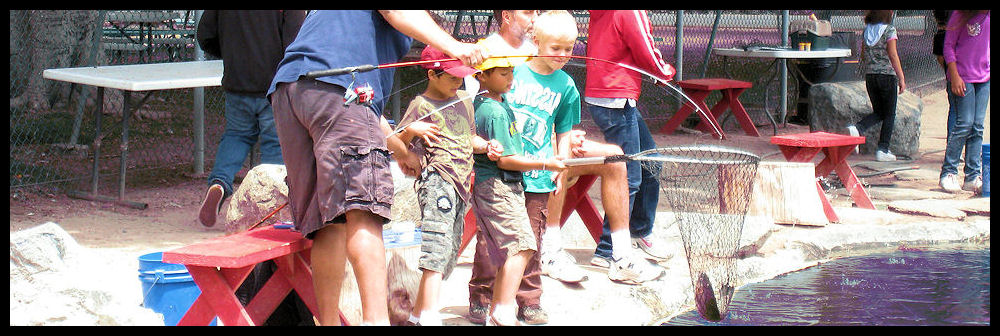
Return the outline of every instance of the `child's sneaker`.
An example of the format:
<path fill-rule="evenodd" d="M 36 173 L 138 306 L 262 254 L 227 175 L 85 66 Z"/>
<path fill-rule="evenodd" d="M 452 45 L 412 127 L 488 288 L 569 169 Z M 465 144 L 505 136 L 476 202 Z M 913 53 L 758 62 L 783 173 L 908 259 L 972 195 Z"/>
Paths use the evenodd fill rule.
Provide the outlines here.
<path fill-rule="evenodd" d="M 562 282 L 573 283 L 577 283 L 586 280 L 587 276 L 579 266 L 575 264 L 574 260 L 564 249 L 560 249 L 556 252 L 543 254 L 541 257 L 541 269 L 542 273 Z"/>
<path fill-rule="evenodd" d="M 847 128 L 849 135 L 854 136 L 860 136 L 860 134 L 858 130 L 855 125 L 848 125 Z M 859 147 L 855 145 L 854 152 L 856 155 L 859 151 Z"/>
<path fill-rule="evenodd" d="M 981 191 L 982 185 L 982 176 L 977 176 L 976 178 L 970 181 L 965 181 L 963 184 L 961 189 L 964 190 L 973 192 L 978 195 Z"/>
<path fill-rule="evenodd" d="M 207 227 L 211 227 L 215 225 L 218 212 L 221 210 L 221 206 L 224 194 L 224 190 L 222 186 L 218 184 L 213 184 L 209 187 L 200 209 L 198 218 L 201 224 Z"/>
<path fill-rule="evenodd" d="M 957 178 L 956 174 L 947 174 L 940 179 L 939 184 L 946 192 L 955 193 L 959 191 L 960 189 Z"/>
<path fill-rule="evenodd" d="M 883 162 L 887 162 L 896 161 L 896 156 L 887 150 L 885 151 L 877 150 L 875 155 L 876 161 Z"/>
<path fill-rule="evenodd" d="M 518 309 L 517 318 L 521 321 L 523 321 L 523 324 L 532 325 L 547 324 L 549 320 L 548 316 L 546 311 L 539 306 L 523 306 Z"/>
<path fill-rule="evenodd" d="M 636 285 L 648 281 L 654 280 L 665 274 L 665 269 L 656 265 L 652 264 L 644 259 L 631 256 L 626 256 L 613 261 L 608 273 L 610 280 L 623 283 Z"/>
<path fill-rule="evenodd" d="M 480 325 L 485 323 L 487 318 L 489 314 L 489 304 L 484 305 L 474 304 L 470 304 L 468 320 L 473 323 Z"/>

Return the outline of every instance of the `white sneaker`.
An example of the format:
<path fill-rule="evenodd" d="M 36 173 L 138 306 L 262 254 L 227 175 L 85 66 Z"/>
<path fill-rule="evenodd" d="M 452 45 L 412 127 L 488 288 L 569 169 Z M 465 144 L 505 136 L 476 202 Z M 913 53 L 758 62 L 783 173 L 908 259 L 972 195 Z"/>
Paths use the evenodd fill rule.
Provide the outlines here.
<path fill-rule="evenodd" d="M 855 125 L 848 125 L 847 128 L 849 135 L 854 136 L 860 136 L 860 134 L 858 130 Z M 855 154 L 859 153 L 859 147 L 855 145 L 854 152 Z"/>
<path fill-rule="evenodd" d="M 547 275 L 552 278 L 567 283 L 577 283 L 588 279 L 585 272 L 576 264 L 574 258 L 562 249 L 555 252 L 542 254 L 540 262 L 542 274 Z"/>
<path fill-rule="evenodd" d="M 939 180 L 939 184 L 944 190 L 951 193 L 957 193 L 960 189 L 958 182 L 957 176 L 954 174 L 947 174 Z"/>
<path fill-rule="evenodd" d="M 642 258 L 638 258 L 634 256 L 626 256 L 613 261 L 608 273 L 609 279 L 616 282 L 635 285 L 659 278 L 665 274 L 665 269 L 657 265 L 652 264 Z"/>
<path fill-rule="evenodd" d="M 981 191 L 982 185 L 982 176 L 978 176 L 973 180 L 964 182 L 961 189 L 964 190 L 973 192 L 978 195 Z"/>
<path fill-rule="evenodd" d="M 661 244 L 655 244 L 655 246 L 649 236 L 645 238 L 632 238 L 631 240 L 633 248 L 640 250 L 645 253 L 647 258 L 657 262 L 666 260 L 670 258 L 671 254 L 665 250 Z"/>
<path fill-rule="evenodd" d="M 875 155 L 876 161 L 883 162 L 887 162 L 896 161 L 896 156 L 894 155 L 889 151 L 888 150 L 884 152 L 880 150 L 877 150 Z"/>

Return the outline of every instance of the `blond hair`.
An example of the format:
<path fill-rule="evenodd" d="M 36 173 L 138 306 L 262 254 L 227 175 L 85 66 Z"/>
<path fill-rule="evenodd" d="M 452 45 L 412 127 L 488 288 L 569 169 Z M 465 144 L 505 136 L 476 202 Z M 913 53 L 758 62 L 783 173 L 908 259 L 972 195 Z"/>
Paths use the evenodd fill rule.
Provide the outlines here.
<path fill-rule="evenodd" d="M 578 36 L 577 24 L 575 18 L 567 10 L 551 10 L 540 14 L 534 19 L 534 34 L 536 40 L 541 41 L 552 39 L 557 39 L 563 41 L 575 41 Z"/>

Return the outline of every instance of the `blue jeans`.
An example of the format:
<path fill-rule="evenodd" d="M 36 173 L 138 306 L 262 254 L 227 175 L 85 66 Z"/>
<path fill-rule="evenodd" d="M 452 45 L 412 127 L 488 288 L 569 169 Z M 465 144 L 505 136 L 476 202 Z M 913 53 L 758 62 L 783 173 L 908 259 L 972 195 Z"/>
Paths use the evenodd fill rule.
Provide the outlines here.
<path fill-rule="evenodd" d="M 627 105 L 623 108 L 615 109 L 588 104 L 587 108 L 595 122 L 600 128 L 607 143 L 615 144 L 621 147 L 625 154 L 633 154 L 644 150 L 656 148 L 656 144 L 648 128 L 639 111 L 636 107 Z M 652 233 L 659 197 L 659 182 L 653 175 L 641 168 L 639 163 L 634 161 L 626 163 L 629 189 L 630 229 L 630 235 L 635 238 L 645 237 Z M 612 257 L 609 221 L 605 215 L 602 234 L 594 255 L 608 258 Z"/>
<path fill-rule="evenodd" d="M 223 186 L 225 198 L 233 194 L 233 180 L 235 175 L 242 167 L 255 143 L 260 139 L 261 162 L 267 164 L 283 164 L 282 156 L 273 116 L 273 112 L 269 101 L 265 98 L 225 92 L 225 115 L 226 119 L 225 130 L 218 147 L 213 168 L 208 178 L 209 185 L 218 184 Z"/>
<path fill-rule="evenodd" d="M 982 173 L 982 146 L 985 114 L 990 95 L 990 81 L 980 83 L 966 83 L 966 92 L 964 97 L 958 96 L 947 90 L 949 102 L 948 133 L 945 155 L 941 171 L 941 177 L 950 174 L 957 174 L 957 169 L 964 149 L 965 155 L 965 165 L 964 170 L 966 182 L 972 181 Z"/>

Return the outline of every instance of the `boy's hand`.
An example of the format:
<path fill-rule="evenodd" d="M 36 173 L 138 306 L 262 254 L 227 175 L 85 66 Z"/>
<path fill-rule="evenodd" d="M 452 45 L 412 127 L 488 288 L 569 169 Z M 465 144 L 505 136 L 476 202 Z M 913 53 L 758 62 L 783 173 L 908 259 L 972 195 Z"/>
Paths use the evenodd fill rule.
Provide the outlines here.
<path fill-rule="evenodd" d="M 429 145 L 439 140 L 438 135 L 440 135 L 440 129 L 437 125 L 421 121 L 415 121 L 407 126 L 405 131 L 409 134 L 408 138 L 416 137 L 420 137 Z"/>
<path fill-rule="evenodd" d="M 555 158 L 551 158 L 545 162 L 545 170 L 547 170 L 559 173 L 566 169 L 567 167 L 561 159 Z"/>
<path fill-rule="evenodd" d="M 487 153 L 488 158 L 492 161 L 497 161 L 502 155 L 504 151 L 502 144 L 498 141 L 492 138 L 487 144 Z"/>
<path fill-rule="evenodd" d="M 586 132 L 581 130 L 571 130 L 568 138 L 571 152 L 574 157 L 586 157 L 586 151 L 583 147 L 583 143 L 586 141 L 585 136 Z"/>
<path fill-rule="evenodd" d="M 420 159 L 418 156 L 408 152 L 408 155 L 397 155 L 396 160 L 399 167 L 404 174 L 408 176 L 415 177 L 419 176 L 421 170 L 420 165 Z"/>

